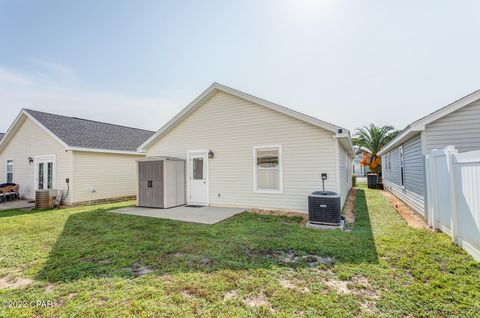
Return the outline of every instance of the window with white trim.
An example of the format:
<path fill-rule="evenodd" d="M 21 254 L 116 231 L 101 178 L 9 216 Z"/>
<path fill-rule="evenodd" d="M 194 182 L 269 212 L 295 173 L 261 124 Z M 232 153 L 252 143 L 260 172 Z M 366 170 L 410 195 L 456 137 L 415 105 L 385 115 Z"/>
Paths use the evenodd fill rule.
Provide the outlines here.
<path fill-rule="evenodd" d="M 387 172 L 391 172 L 391 153 L 387 153 L 386 156 L 385 160 L 386 170 Z"/>
<path fill-rule="evenodd" d="M 400 167 L 401 179 L 401 183 L 402 187 L 405 187 L 405 171 L 404 154 L 404 149 L 403 145 L 401 146 L 400 147 Z"/>
<path fill-rule="evenodd" d="M 13 183 L 13 179 L 14 165 L 13 160 L 7 160 L 6 165 L 6 182 L 9 183 Z"/>
<path fill-rule="evenodd" d="M 256 192 L 282 192 L 282 177 L 281 146 L 263 146 L 261 147 L 254 147 L 254 169 L 255 183 L 254 187 Z"/>

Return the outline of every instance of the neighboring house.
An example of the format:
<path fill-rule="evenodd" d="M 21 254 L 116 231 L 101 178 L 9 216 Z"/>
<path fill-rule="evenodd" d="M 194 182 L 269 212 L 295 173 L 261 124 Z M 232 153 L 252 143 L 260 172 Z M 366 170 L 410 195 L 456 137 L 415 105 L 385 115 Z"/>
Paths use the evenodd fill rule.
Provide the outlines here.
<path fill-rule="evenodd" d="M 363 159 L 363 155 L 359 154 L 355 156 L 355 157 L 353 160 L 353 174 L 357 176 L 364 176 L 369 172 L 369 168 L 368 166 L 364 166 L 360 163 Z"/>
<path fill-rule="evenodd" d="M 308 211 L 308 194 L 322 189 L 321 173 L 327 173 L 325 189 L 341 193 L 342 205 L 351 187 L 352 163 L 354 152 L 349 131 L 339 127 L 225 86 L 215 83 L 205 91 L 142 145 L 138 150 L 147 152 L 147 156 L 168 156 L 186 159 L 187 172 L 186 177 L 187 202 L 191 204 L 218 206 L 236 206 L 250 208 L 267 208 Z"/>
<path fill-rule="evenodd" d="M 0 181 L 14 182 L 20 185 L 20 196 L 27 199 L 34 199 L 36 189 L 55 189 L 63 194 L 66 204 L 79 203 L 101 200 L 117 199 L 136 195 L 136 161 L 146 155 L 136 152 L 137 147 L 154 134 L 155 132 L 77 118 L 57 115 L 27 109 L 23 109 L 0 142 Z"/>
<path fill-rule="evenodd" d="M 460 152 L 480 150 L 480 89 L 445 107 L 418 120 L 408 126 L 380 152 L 382 159 L 383 180 L 385 188 L 396 195 L 426 219 L 426 192 L 425 169 L 425 155 L 435 149 L 441 149 L 449 145 L 453 145 Z"/>

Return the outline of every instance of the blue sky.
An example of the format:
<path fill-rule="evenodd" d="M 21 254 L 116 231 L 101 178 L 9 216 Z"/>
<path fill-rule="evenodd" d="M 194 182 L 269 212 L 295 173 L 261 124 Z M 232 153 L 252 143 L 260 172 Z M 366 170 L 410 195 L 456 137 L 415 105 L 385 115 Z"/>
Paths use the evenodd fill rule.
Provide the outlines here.
<path fill-rule="evenodd" d="M 293 0 L 217 1 L 0 1 L 0 131 L 6 131 L 22 107 L 156 130 L 211 84 L 216 81 L 350 129 L 373 122 L 403 128 L 406 124 L 463 96 L 480 87 L 480 1 L 433 1 Z"/>

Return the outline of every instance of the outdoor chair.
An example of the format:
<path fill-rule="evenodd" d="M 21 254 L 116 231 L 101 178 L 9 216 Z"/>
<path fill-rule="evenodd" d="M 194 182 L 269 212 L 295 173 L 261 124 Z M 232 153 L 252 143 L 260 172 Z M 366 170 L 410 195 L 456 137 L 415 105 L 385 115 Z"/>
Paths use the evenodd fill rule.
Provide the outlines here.
<path fill-rule="evenodd" d="M 8 185 L 4 187 L 3 186 L 3 191 L 7 200 L 7 201 L 12 200 L 13 200 L 13 196 L 12 191 L 13 186 L 12 185 Z"/>
<path fill-rule="evenodd" d="M 0 197 L 1 202 L 12 200 L 15 200 L 19 198 L 19 185 L 17 185 L 13 183 L 7 183 L 5 184 L 1 184 L 0 187 Z"/>
<path fill-rule="evenodd" d="M 10 194 L 8 192 L 10 186 L 1 186 L 0 189 L 0 198 L 1 202 L 8 201 Z"/>
<path fill-rule="evenodd" d="M 18 184 L 14 184 L 16 185 L 12 186 L 11 192 L 14 199 L 16 200 L 20 198 L 19 190 L 19 186 Z"/>

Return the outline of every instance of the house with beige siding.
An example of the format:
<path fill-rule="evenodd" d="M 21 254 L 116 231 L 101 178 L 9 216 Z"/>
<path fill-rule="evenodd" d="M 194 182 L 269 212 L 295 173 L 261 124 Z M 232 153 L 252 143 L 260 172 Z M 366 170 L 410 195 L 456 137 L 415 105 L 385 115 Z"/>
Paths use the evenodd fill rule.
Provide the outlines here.
<path fill-rule="evenodd" d="M 20 194 L 22 198 L 34 200 L 36 190 L 57 189 L 57 195 L 63 197 L 63 203 L 68 204 L 84 203 L 133 197 L 136 193 L 136 161 L 146 155 L 135 151 L 139 146 L 155 133 L 154 132 L 78 118 L 46 113 L 28 109 L 23 109 L 0 141 L 0 182 L 13 182 L 20 185 Z"/>
<path fill-rule="evenodd" d="M 322 189 L 322 172 L 327 174 L 325 189 L 340 193 L 342 206 L 351 187 L 353 149 L 350 134 L 348 130 L 220 84 L 214 83 L 142 145 L 137 149 L 150 157 L 160 156 L 180 158 L 186 160 L 186 204 L 254 208 L 282 209 L 306 212 L 308 208 L 308 194 Z"/>
<path fill-rule="evenodd" d="M 410 206 L 417 212 L 426 219 L 427 186 L 425 168 L 425 155 L 436 149 L 442 149 L 450 145 L 454 146 L 459 152 L 464 152 L 476 150 L 480 150 L 480 89 L 408 125 L 399 135 L 383 148 L 380 154 L 382 158 L 382 174 L 385 188 L 390 191 Z"/>

